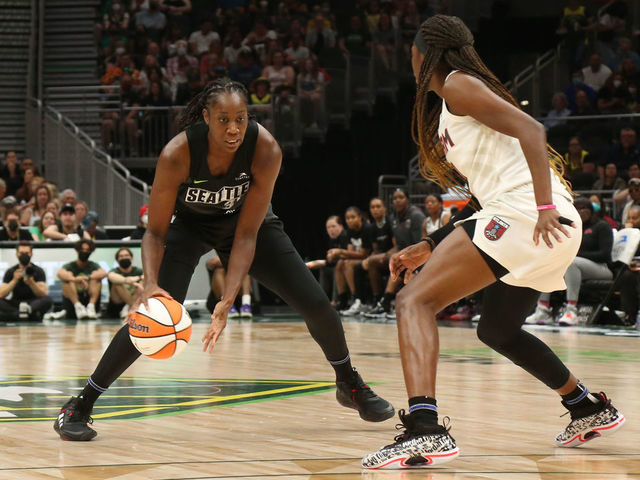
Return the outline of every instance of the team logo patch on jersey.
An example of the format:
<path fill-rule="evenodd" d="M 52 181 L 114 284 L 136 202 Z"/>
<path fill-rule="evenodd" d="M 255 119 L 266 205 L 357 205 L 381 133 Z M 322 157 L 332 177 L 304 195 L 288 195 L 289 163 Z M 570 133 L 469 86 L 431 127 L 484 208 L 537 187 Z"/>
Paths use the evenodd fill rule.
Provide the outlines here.
<path fill-rule="evenodd" d="M 495 241 L 499 240 L 507 229 L 511 226 L 503 220 L 496 216 L 494 216 L 485 228 L 484 232 L 485 236 L 488 240 Z"/>

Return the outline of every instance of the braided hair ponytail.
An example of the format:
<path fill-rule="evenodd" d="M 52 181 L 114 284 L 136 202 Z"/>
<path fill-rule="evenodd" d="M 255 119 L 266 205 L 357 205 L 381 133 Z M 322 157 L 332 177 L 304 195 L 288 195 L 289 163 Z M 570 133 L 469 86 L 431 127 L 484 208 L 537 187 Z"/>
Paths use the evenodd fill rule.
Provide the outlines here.
<path fill-rule="evenodd" d="M 419 169 L 424 177 L 437 183 L 446 190 L 450 188 L 468 197 L 471 196 L 462 179 L 446 160 L 444 152 L 437 135 L 439 117 L 442 109 L 442 101 L 433 103 L 429 98 L 429 85 L 436 67 L 442 61 L 452 68 L 482 80 L 492 92 L 513 105 L 520 108 L 517 102 L 495 75 L 491 72 L 480 58 L 473 46 L 474 40 L 473 35 L 460 18 L 453 16 L 435 15 L 423 22 L 416 37 L 416 46 L 423 46 L 424 57 L 417 80 L 417 89 L 412 120 L 412 136 L 419 148 Z M 549 164 L 570 192 L 570 187 L 562 175 L 564 170 L 564 160 L 552 147 L 547 146 Z"/>
<path fill-rule="evenodd" d="M 215 105 L 219 96 L 226 93 L 236 93 L 242 97 L 248 103 L 248 93 L 246 87 L 239 82 L 233 81 L 228 78 L 221 78 L 208 83 L 203 90 L 190 101 L 181 114 L 178 120 L 178 128 L 183 131 L 186 127 L 203 120 L 202 111 L 208 107 Z"/>

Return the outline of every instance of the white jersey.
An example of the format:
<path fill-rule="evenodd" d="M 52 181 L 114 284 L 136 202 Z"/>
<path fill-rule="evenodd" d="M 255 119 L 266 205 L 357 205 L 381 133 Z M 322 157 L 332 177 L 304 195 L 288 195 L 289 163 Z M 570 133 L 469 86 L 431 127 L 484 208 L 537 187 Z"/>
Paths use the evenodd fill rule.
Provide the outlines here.
<path fill-rule="evenodd" d="M 443 98 L 438 131 L 439 137 L 447 159 L 468 181 L 469 189 L 483 206 L 487 205 L 504 193 L 517 189 L 534 191 L 530 170 L 518 139 L 496 131 L 469 116 L 458 116 L 449 112 L 445 101 Z M 570 195 L 555 173 L 551 170 L 552 191 L 571 199 Z M 446 78 L 445 81 L 457 70 L 453 70 Z"/>
<path fill-rule="evenodd" d="M 581 223 L 580 218 L 572 203 L 571 195 L 551 168 L 552 198 L 560 214 L 574 221 L 578 229 L 568 228 L 572 235 L 571 239 L 563 238 L 562 244 L 552 240 L 555 248 L 549 249 L 541 239 L 537 247 L 533 242 L 533 233 L 538 217 L 531 173 L 518 139 L 498 132 L 469 116 L 460 116 L 450 113 L 443 98 L 438 134 L 447 159 L 467 180 L 470 191 L 478 200 L 482 208 L 468 219 L 461 221 L 477 220 L 473 243 L 511 272 L 500 279 L 506 283 L 517 286 L 524 286 L 547 292 L 566 288 L 562 277 L 578 251 L 581 240 Z M 455 71 L 446 76 L 445 82 Z"/>

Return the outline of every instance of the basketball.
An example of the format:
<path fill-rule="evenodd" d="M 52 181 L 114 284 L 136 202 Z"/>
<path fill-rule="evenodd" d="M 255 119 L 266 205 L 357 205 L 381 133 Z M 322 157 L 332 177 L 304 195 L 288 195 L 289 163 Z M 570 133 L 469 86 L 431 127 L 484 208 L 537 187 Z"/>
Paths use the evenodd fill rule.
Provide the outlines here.
<path fill-rule="evenodd" d="M 133 320 L 129 326 L 129 335 L 134 345 L 142 354 L 155 359 L 167 359 L 181 352 L 186 346 L 190 339 L 192 330 L 192 322 L 190 317 L 183 305 L 176 301 L 165 297 L 153 297 L 148 300 L 148 310 L 143 303 L 133 314 Z"/>

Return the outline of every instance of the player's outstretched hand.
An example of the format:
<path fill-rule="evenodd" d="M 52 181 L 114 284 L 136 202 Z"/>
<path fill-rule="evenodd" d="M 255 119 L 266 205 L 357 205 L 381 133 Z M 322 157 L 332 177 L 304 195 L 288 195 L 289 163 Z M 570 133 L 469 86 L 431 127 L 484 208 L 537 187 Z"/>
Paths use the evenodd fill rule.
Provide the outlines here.
<path fill-rule="evenodd" d="M 133 322 L 133 313 L 135 313 L 140 305 L 140 304 L 144 304 L 147 309 L 149 308 L 148 303 L 148 299 L 153 297 L 162 296 L 167 298 L 172 299 L 171 295 L 166 291 L 157 285 L 146 285 L 143 289 L 139 290 L 137 299 L 131 306 L 127 317 L 126 322 L 130 324 Z"/>
<path fill-rule="evenodd" d="M 231 306 L 226 304 L 222 301 L 218 301 L 211 316 L 211 324 L 209 329 L 203 337 L 202 341 L 204 344 L 203 351 L 211 353 L 217 340 L 226 326 L 228 313 Z"/>
<path fill-rule="evenodd" d="M 575 223 L 571 220 L 561 216 L 556 209 L 551 209 L 547 210 L 538 211 L 538 220 L 534 230 L 533 240 L 536 246 L 538 245 L 541 238 L 549 248 L 554 248 L 550 238 L 551 235 L 560 243 L 563 241 L 560 232 L 567 238 L 571 238 L 571 235 L 565 225 L 567 225 L 575 229 L 576 227 Z"/>
<path fill-rule="evenodd" d="M 391 257 L 389 264 L 390 273 L 395 282 L 404 270 L 404 283 L 407 284 L 413 275 L 414 270 L 423 265 L 428 259 L 431 253 L 431 247 L 427 242 L 423 241 L 405 248 Z"/>

